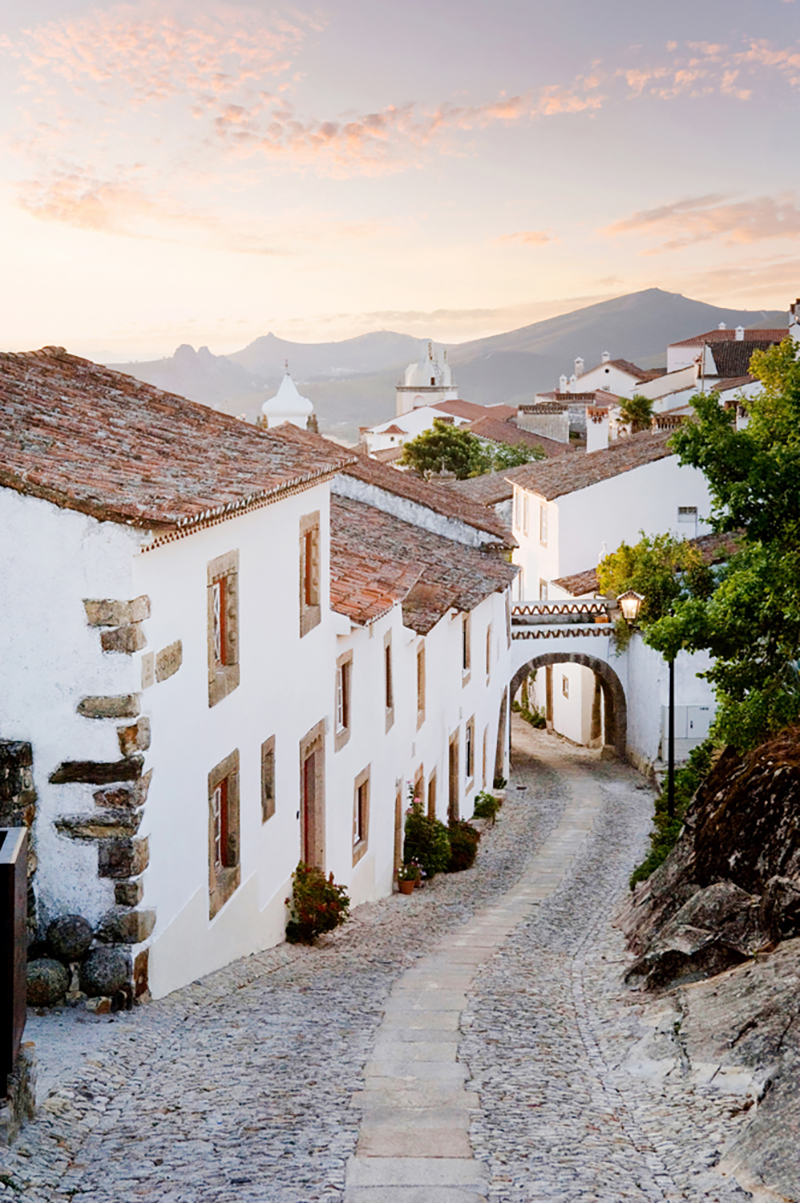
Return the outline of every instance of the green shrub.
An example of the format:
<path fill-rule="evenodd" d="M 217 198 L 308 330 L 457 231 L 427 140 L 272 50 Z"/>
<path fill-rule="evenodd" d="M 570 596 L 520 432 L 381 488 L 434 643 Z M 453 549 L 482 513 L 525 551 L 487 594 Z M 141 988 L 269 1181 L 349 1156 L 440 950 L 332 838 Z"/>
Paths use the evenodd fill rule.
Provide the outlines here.
<path fill-rule="evenodd" d="M 477 852 L 481 833 L 466 820 L 451 820 L 449 824 L 449 837 L 451 853 L 447 871 L 451 873 L 463 871 L 470 868 L 474 862 Z"/>
<path fill-rule="evenodd" d="M 507 779 L 498 774 L 493 780 L 493 788 L 498 790 L 506 788 L 507 783 Z"/>
<path fill-rule="evenodd" d="M 344 887 L 334 884 L 332 872 L 327 879 L 320 868 L 300 862 L 293 874 L 292 898 L 284 901 L 291 906 L 291 915 L 286 927 L 286 940 L 291 943 L 312 943 L 318 935 L 332 930 L 346 921 L 349 916 L 350 901 Z"/>
<path fill-rule="evenodd" d="M 709 739 L 690 751 L 689 761 L 675 772 L 674 800 L 675 804 L 675 818 L 670 818 L 667 813 L 667 800 L 666 783 L 655 803 L 654 828 L 650 838 L 650 850 L 644 861 L 636 867 L 630 879 L 631 890 L 640 882 L 646 880 L 665 860 L 677 842 L 683 826 L 683 818 L 694 795 L 710 771 L 715 758 L 713 741 Z"/>
<path fill-rule="evenodd" d="M 501 800 L 497 799 L 494 795 L 485 791 L 482 791 L 476 795 L 474 804 L 473 817 L 491 819 L 493 824 L 496 820 L 496 816 L 502 804 Z"/>
<path fill-rule="evenodd" d="M 413 800 L 406 813 L 404 851 L 403 855 L 406 862 L 414 860 L 420 865 L 426 877 L 431 879 L 438 873 L 447 871 L 450 861 L 450 840 L 447 827 L 437 819 L 428 817 L 423 810 L 421 802 Z"/>

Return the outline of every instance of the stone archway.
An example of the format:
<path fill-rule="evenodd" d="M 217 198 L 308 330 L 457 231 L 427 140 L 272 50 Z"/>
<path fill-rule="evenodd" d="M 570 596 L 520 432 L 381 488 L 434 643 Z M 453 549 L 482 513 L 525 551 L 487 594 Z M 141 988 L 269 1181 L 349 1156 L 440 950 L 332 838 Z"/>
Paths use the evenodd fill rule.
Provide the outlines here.
<path fill-rule="evenodd" d="M 606 728 L 605 742 L 613 746 L 622 760 L 627 759 L 627 704 L 622 683 L 613 668 L 605 661 L 583 653 L 573 652 L 547 652 L 534 657 L 519 668 L 512 679 L 509 695 L 514 698 L 525 677 L 539 668 L 567 662 L 579 664 L 592 670 L 599 679 L 605 700 Z"/>

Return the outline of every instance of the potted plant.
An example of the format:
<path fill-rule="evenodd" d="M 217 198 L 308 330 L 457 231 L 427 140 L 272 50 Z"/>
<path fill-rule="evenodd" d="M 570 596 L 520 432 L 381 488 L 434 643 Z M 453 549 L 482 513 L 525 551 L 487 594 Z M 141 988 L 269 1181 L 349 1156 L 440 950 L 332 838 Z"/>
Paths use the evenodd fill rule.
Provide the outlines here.
<path fill-rule="evenodd" d="M 400 892 L 404 894 L 411 894 L 421 877 L 421 869 L 416 860 L 411 860 L 401 864 L 397 872 L 398 887 Z"/>
<path fill-rule="evenodd" d="M 501 802 L 505 799 L 507 780 L 503 777 L 499 775 L 494 777 L 493 784 L 492 794 Z"/>

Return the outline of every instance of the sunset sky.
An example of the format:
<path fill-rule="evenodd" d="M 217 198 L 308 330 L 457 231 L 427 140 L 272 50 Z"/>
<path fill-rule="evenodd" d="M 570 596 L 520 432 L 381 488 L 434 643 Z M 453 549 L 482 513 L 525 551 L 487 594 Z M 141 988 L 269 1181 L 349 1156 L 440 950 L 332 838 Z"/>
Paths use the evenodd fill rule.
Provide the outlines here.
<path fill-rule="evenodd" d="M 0 45 L 2 290 L 0 348 L 27 349 L 52 342 L 98 359 L 150 358 L 185 342 L 232 352 L 269 330 L 289 339 L 322 342 L 385 327 L 454 342 L 508 329 L 603 298 L 655 286 L 726 306 L 785 308 L 800 291 L 800 0 L 601 0 L 343 0 L 312 7 L 212 2 L 84 3 L 80 0 L 3 0 Z"/>

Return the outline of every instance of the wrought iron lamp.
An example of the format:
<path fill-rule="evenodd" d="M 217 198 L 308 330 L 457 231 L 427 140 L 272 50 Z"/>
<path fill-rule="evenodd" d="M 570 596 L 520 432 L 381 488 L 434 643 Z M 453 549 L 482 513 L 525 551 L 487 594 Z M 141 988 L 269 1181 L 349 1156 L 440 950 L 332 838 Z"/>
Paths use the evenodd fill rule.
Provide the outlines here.
<path fill-rule="evenodd" d="M 634 627 L 644 600 L 644 596 L 632 590 L 628 590 L 616 599 L 622 611 L 623 617 L 628 626 Z"/>

